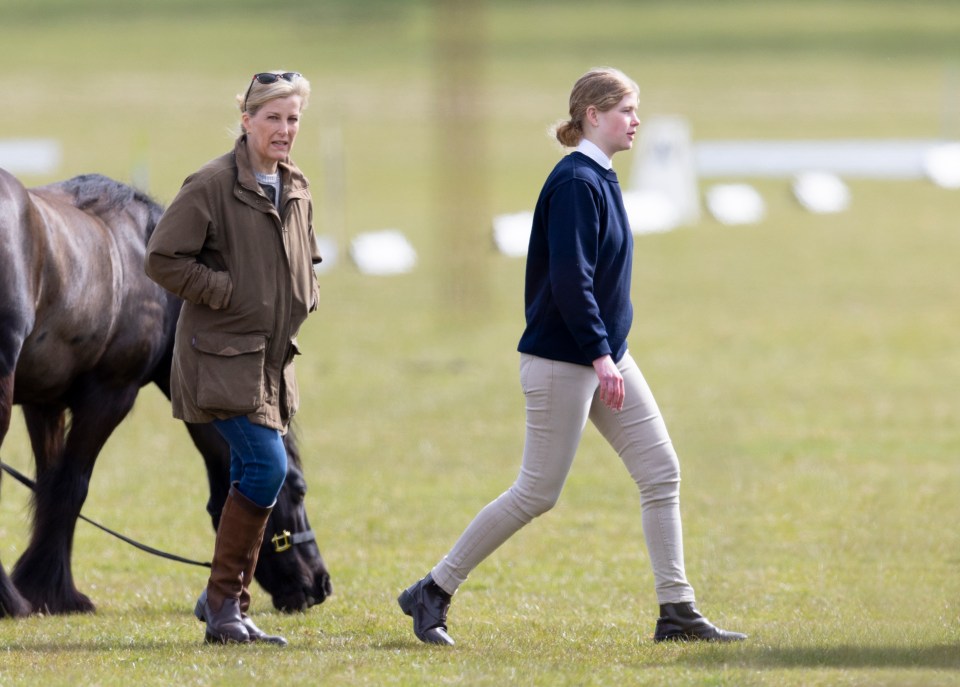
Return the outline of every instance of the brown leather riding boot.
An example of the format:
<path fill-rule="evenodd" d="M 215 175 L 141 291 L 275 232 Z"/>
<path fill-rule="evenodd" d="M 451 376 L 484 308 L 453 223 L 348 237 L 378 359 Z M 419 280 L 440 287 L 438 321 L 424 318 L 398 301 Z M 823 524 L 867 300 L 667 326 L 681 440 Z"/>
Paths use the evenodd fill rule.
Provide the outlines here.
<path fill-rule="evenodd" d="M 201 595 L 195 610 L 197 617 L 206 621 L 206 641 L 211 643 L 250 642 L 252 638 L 243 620 L 240 604 L 241 595 L 244 590 L 244 571 L 255 566 L 267 519 L 272 509 L 259 506 L 245 497 L 235 487 L 231 487 L 220 517 L 210 575 L 205 593 Z"/>

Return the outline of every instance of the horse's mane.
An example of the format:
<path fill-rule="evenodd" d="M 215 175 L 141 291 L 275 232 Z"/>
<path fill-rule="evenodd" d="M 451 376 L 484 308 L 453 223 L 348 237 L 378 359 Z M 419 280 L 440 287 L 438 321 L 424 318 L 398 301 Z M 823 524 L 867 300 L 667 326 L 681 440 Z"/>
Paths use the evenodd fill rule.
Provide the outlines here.
<path fill-rule="evenodd" d="M 292 422 L 288 427 L 288 431 L 284 438 L 284 443 L 286 447 L 288 458 L 298 469 L 302 469 L 302 463 L 298 443 L 298 436 L 295 430 L 295 427 Z"/>
<path fill-rule="evenodd" d="M 148 220 L 145 229 L 145 240 L 148 240 L 163 212 L 163 208 L 147 194 L 133 187 L 100 174 L 83 174 L 54 185 L 73 196 L 73 203 L 77 208 L 101 217 L 115 210 L 122 210 L 135 201 L 147 206 Z"/>

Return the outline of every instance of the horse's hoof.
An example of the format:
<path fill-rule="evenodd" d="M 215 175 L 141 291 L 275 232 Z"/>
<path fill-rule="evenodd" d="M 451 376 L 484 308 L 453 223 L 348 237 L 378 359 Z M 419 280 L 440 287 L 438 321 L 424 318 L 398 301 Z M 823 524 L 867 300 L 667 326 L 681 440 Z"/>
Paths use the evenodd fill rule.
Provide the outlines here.
<path fill-rule="evenodd" d="M 7 617 L 16 618 L 20 618 L 28 616 L 33 612 L 33 608 L 27 600 L 19 594 L 20 593 L 11 585 L 6 588 L 0 588 L 0 618 Z"/>
<path fill-rule="evenodd" d="M 43 604 L 44 612 L 53 615 L 84 614 L 91 614 L 95 612 L 96 608 L 92 601 L 85 594 L 78 594 L 71 598 L 64 600 L 49 601 Z M 35 605 L 36 609 L 41 606 Z"/>

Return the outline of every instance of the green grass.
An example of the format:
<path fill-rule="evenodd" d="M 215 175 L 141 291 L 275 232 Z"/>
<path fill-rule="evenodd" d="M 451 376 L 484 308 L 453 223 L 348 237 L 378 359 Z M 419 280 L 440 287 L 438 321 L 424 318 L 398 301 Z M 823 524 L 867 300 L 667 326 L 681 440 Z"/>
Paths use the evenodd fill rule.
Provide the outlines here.
<path fill-rule="evenodd" d="M 144 556 L 81 522 L 75 542 L 74 576 L 99 607 L 95 615 L 0 621 L 0 686 L 169 684 L 494 685 L 960 685 L 960 427 L 957 416 L 960 196 L 923 182 L 851 182 L 853 206 L 841 216 L 810 216 L 791 200 L 785 180 L 756 182 L 769 204 L 767 220 L 754 227 L 724 228 L 707 218 L 697 227 L 637 239 L 632 350 L 653 387 L 681 456 L 687 569 L 703 609 L 713 620 L 752 636 L 740 646 L 658 646 L 649 641 L 657 613 L 634 486 L 613 453 L 592 429 L 587 432 L 560 504 L 487 560 L 458 594 L 451 612 L 452 651 L 420 645 L 394 599 L 442 555 L 478 509 L 508 486 L 518 469 L 523 423 L 515 347 L 522 325 L 523 264 L 486 248 L 490 214 L 530 208 L 557 153 L 543 131 L 563 114 L 568 87 L 587 67 L 608 62 L 624 69 L 641 84 L 643 116 L 679 112 L 689 117 L 697 138 L 935 137 L 957 132 L 958 13 L 953 2 L 754 2 L 488 3 L 482 29 L 487 43 L 477 135 L 483 184 L 455 198 L 467 211 L 460 222 L 449 222 L 437 169 L 437 109 L 431 15 L 423 3 L 293 2 L 267 10 L 252 2 L 131 3 L 0 0 L 0 62 L 7 75 L 0 114 L 3 136 L 56 136 L 65 146 L 64 168 L 48 180 L 94 170 L 128 181 L 137 165 L 148 165 L 150 192 L 168 202 L 186 174 L 230 146 L 231 97 L 245 86 L 243 75 L 274 66 L 299 69 L 311 79 L 315 92 L 294 156 L 313 181 L 320 229 L 341 236 L 394 225 L 412 237 L 423 259 L 415 274 L 387 279 L 363 277 L 345 263 L 322 278 L 323 303 L 302 334 L 300 431 L 310 486 L 307 505 L 336 585 L 334 597 L 303 615 L 277 615 L 257 589 L 256 622 L 291 639 L 289 648 L 205 647 L 191 607 L 204 571 Z M 99 460 L 84 514 L 156 546 L 206 560 L 212 546 L 202 465 L 160 394 L 148 388 Z M 25 546 L 29 514 L 25 490 L 7 478 L 0 502 L 0 558 L 9 570 Z M 3 460 L 31 472 L 20 415 L 2 447 Z M 337 130 L 347 153 L 342 170 L 322 151 Z M 337 172 L 343 173 L 344 206 L 331 213 Z M 631 156 L 615 160 L 628 179 Z"/>

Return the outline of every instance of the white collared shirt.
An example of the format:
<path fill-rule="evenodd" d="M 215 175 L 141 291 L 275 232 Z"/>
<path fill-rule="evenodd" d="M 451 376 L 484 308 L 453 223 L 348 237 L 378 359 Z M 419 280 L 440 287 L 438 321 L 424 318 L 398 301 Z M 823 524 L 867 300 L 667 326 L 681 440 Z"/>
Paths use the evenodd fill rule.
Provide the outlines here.
<path fill-rule="evenodd" d="M 581 138 L 581 140 L 576 148 L 577 151 L 591 158 L 605 169 L 612 169 L 612 161 L 597 145 L 585 138 Z"/>

